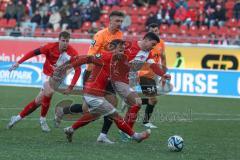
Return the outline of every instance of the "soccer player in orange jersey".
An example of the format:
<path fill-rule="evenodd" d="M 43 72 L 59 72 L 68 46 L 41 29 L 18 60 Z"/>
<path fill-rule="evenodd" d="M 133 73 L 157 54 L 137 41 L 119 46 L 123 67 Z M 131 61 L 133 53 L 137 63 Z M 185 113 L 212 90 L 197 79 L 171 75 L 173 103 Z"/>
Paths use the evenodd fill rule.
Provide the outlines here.
<path fill-rule="evenodd" d="M 45 82 L 44 80 L 43 86 L 39 94 L 27 105 L 25 107 L 17 116 L 12 116 L 7 128 L 10 129 L 18 122 L 38 108 L 41 104 L 41 109 L 40 124 L 42 131 L 47 132 L 51 131 L 47 124 L 46 120 L 46 116 L 49 108 L 51 99 L 53 94 L 56 91 L 51 87 L 49 79 L 52 75 L 55 68 L 62 65 L 64 63 L 69 60 L 74 59 L 74 57 L 78 55 L 77 51 L 70 45 L 69 44 L 70 37 L 70 33 L 66 31 L 64 31 L 60 33 L 59 37 L 59 41 L 54 43 L 49 43 L 39 48 L 29 52 L 25 55 L 16 63 L 8 70 L 11 71 L 19 67 L 21 63 L 33 57 L 38 55 L 43 54 L 47 57 L 43 66 L 43 73 L 45 77 Z M 75 72 L 74 76 L 70 85 L 64 92 L 64 93 L 68 93 L 72 90 L 78 79 L 80 75 L 80 68 L 78 67 L 79 68 L 75 68 Z"/>
<path fill-rule="evenodd" d="M 148 64 L 145 64 L 139 72 L 140 85 L 143 93 L 146 97 L 147 98 L 142 98 L 142 103 L 143 105 L 147 105 L 145 111 L 144 119 L 143 120 L 143 124 L 145 127 L 152 128 L 157 128 L 157 126 L 153 125 L 149 120 L 153 112 L 153 110 L 155 106 L 157 103 L 157 99 L 156 95 L 157 93 L 156 80 L 155 82 L 156 76 Z M 155 63 L 159 63 L 158 64 L 166 67 L 166 66 L 165 45 L 164 40 L 160 39 L 160 42 L 152 49 L 150 53 L 154 59 Z M 156 33 L 154 34 L 159 35 L 159 28 L 157 24 L 153 23 L 148 26 L 148 31 L 151 32 Z"/>

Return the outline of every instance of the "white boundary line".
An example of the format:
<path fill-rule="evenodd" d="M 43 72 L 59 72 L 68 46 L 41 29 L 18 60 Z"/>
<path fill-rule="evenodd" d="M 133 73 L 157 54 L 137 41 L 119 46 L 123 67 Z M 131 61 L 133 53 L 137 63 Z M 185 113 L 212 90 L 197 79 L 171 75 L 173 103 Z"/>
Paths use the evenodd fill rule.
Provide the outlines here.
<path fill-rule="evenodd" d="M 214 119 L 208 118 L 204 119 L 206 118 L 194 118 L 190 120 L 182 119 L 174 120 L 170 121 L 172 120 L 166 121 L 162 120 L 158 121 L 162 123 L 162 122 L 177 123 L 175 122 L 183 123 L 188 122 L 186 123 L 197 121 L 240 121 L 240 118 L 220 118 Z M 39 118 L 27 118 L 22 121 L 39 121 Z M 0 121 L 8 121 L 11 119 L 9 118 L 0 118 Z M 47 122 L 50 123 L 52 123 L 50 122 L 54 120 L 51 118 L 52 119 L 47 119 Z M 71 120 L 66 121 L 66 120 L 63 121 L 69 122 L 73 122 L 76 120 L 69 121 Z"/>

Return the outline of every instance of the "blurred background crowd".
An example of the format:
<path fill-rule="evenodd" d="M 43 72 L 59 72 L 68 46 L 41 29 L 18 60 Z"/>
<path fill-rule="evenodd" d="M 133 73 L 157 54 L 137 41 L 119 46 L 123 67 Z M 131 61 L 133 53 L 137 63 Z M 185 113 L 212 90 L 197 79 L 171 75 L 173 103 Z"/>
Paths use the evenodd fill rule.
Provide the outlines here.
<path fill-rule="evenodd" d="M 122 25 L 122 29 L 125 35 L 137 38 L 146 32 L 146 26 L 152 23 L 158 23 L 161 32 L 161 36 L 165 41 L 183 43 L 204 43 L 226 45 L 240 45 L 240 0 L 0 0 L 0 35 L 46 37 L 57 37 L 59 31 L 68 29 L 72 31 L 72 38 L 91 38 L 94 33 L 108 25 L 108 14 L 114 10 L 120 10 L 124 12 L 126 16 Z"/>

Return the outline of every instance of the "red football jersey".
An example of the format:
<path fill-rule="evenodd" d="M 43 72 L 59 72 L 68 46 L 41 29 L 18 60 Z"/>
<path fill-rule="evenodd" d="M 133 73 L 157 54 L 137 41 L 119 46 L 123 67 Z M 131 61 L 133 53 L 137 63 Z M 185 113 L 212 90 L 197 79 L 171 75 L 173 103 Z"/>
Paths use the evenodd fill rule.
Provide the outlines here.
<path fill-rule="evenodd" d="M 136 72 L 141 69 L 141 68 L 145 62 L 149 63 L 150 64 L 154 63 L 153 57 L 151 56 L 150 52 L 147 52 L 140 49 L 137 42 L 133 42 L 126 50 L 124 54 L 121 58 L 113 58 L 111 70 L 111 80 L 118 81 L 120 81 L 128 84 L 129 82 L 129 71 Z"/>
<path fill-rule="evenodd" d="M 106 92 L 106 87 L 109 80 L 110 70 L 110 66 L 112 57 L 112 53 L 110 52 L 103 51 L 99 54 L 97 54 L 95 55 L 97 59 L 102 61 L 102 65 L 94 65 L 92 69 L 91 73 L 88 79 L 85 84 L 84 89 L 84 93 L 85 93 L 98 96 L 104 96 Z"/>
<path fill-rule="evenodd" d="M 67 61 L 71 59 L 75 56 L 79 54 L 77 52 L 72 46 L 68 45 L 68 47 L 65 53 L 60 53 L 59 50 L 59 43 L 57 42 L 54 43 L 50 43 L 40 48 L 40 52 L 46 56 L 46 60 L 43 67 L 43 73 L 50 76 L 52 75 L 54 69 L 58 66 L 59 66 Z"/>

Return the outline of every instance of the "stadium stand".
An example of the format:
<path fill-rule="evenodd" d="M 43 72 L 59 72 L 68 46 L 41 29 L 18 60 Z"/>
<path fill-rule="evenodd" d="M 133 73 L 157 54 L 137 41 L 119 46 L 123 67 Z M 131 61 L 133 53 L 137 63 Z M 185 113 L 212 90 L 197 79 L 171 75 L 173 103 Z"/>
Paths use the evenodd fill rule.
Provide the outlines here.
<path fill-rule="evenodd" d="M 87 1 L 81 0 L 72 0 L 70 1 L 64 0 L 0 0 L 0 36 L 12 34 L 10 33 L 20 27 L 21 36 L 33 36 L 38 37 L 42 36 L 47 37 L 56 37 L 59 31 L 66 29 L 72 30 L 73 38 L 87 38 L 91 37 L 93 33 L 88 33 L 93 23 L 100 29 L 104 27 L 108 24 L 108 14 L 114 10 L 123 10 L 130 18 L 130 25 L 123 28 L 125 35 L 136 37 L 143 35 L 146 31 L 146 25 L 153 22 L 158 23 L 159 25 L 162 36 L 166 41 L 182 43 L 208 43 L 213 37 L 213 33 L 216 39 L 221 38 L 225 38 L 228 44 L 236 44 L 236 34 L 240 34 L 240 0 L 91 0 Z M 26 29 L 26 22 L 28 25 L 30 29 Z"/>

